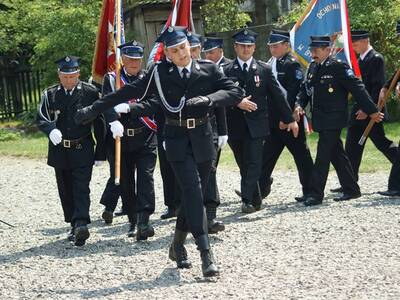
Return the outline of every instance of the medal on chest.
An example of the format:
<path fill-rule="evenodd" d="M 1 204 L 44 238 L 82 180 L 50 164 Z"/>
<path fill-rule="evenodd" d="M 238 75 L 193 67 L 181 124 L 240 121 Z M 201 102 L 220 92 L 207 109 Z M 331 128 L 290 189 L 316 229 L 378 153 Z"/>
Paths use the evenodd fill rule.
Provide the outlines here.
<path fill-rule="evenodd" d="M 254 81 L 257 88 L 258 87 L 260 86 L 260 80 L 259 75 L 255 75 L 254 77 Z"/>

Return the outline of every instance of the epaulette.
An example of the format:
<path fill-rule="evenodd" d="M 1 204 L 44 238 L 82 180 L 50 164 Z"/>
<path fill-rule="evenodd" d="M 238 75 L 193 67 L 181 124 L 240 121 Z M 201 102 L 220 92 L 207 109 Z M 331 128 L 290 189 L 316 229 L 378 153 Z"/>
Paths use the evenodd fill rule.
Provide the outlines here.
<path fill-rule="evenodd" d="M 96 91 L 97 91 L 97 89 L 95 85 L 94 84 L 82 81 L 81 80 L 81 84 L 86 87 L 93 89 Z"/>
<path fill-rule="evenodd" d="M 204 59 L 198 59 L 197 62 L 202 63 L 207 63 L 214 64 L 214 62 L 210 60 Z"/>

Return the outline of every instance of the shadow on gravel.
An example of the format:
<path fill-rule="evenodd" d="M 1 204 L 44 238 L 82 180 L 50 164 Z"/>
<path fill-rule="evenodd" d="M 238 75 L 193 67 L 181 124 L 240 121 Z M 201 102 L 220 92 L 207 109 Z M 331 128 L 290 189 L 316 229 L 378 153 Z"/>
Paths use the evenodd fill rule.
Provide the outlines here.
<path fill-rule="evenodd" d="M 353 207 L 358 208 L 372 207 L 387 206 L 399 206 L 400 204 L 400 197 L 388 197 L 382 196 L 378 194 L 371 193 L 370 195 L 374 195 L 374 197 L 370 197 L 367 199 L 358 199 L 356 200 L 358 201 L 353 203 Z"/>
<path fill-rule="evenodd" d="M 135 239 L 121 238 L 120 237 L 113 239 L 100 240 L 93 242 L 89 239 L 84 247 L 77 247 L 65 239 L 65 238 L 35 247 L 32 247 L 25 250 L 9 254 L 0 255 L 0 264 L 13 263 L 26 258 L 48 256 L 65 259 L 94 255 L 100 253 L 107 253 L 110 255 L 124 257 L 137 255 L 144 252 L 150 252 L 162 249 L 167 250 L 172 239 L 170 235 L 166 236 L 163 236 L 146 241 L 135 242 L 137 241 Z"/>
<path fill-rule="evenodd" d="M 293 202 L 287 203 L 269 204 L 265 200 L 260 211 L 250 214 L 243 214 L 240 210 L 240 205 L 235 205 L 227 211 L 233 211 L 233 213 L 224 217 L 217 219 L 222 221 L 226 224 L 235 223 L 245 223 L 257 221 L 264 218 L 273 217 L 284 214 L 293 213 L 306 213 L 314 210 L 318 210 L 328 208 L 331 202 L 326 200 L 320 205 L 310 207 L 306 207 L 301 203 Z"/>
<path fill-rule="evenodd" d="M 155 289 L 156 288 L 161 288 L 175 286 L 182 286 L 188 284 L 207 282 L 210 282 L 203 279 L 196 280 L 192 281 L 181 281 L 181 277 L 180 273 L 181 271 L 175 268 L 165 268 L 158 277 L 152 280 L 137 280 L 130 283 L 122 284 L 119 286 L 111 287 L 107 288 L 90 290 L 86 289 L 75 289 L 67 290 L 69 289 L 55 290 L 41 290 L 38 292 L 45 293 L 52 293 L 52 294 L 78 296 L 78 295 L 82 298 L 93 298 L 113 296 L 117 296 L 117 294 L 124 292 L 131 292 Z"/>

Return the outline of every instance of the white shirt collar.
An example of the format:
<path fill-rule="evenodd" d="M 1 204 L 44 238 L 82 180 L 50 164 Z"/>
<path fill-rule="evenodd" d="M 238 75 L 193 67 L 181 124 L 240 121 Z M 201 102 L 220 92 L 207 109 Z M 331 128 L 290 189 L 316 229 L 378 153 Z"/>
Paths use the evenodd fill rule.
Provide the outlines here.
<path fill-rule="evenodd" d="M 363 60 L 364 60 L 364 59 L 371 50 L 373 49 L 371 45 L 370 44 L 368 48 L 364 53 L 360 54 L 360 59 Z"/>
<path fill-rule="evenodd" d="M 177 66 L 180 76 L 181 74 L 183 69 L 186 68 L 188 70 L 188 74 L 189 74 L 191 73 L 192 59 L 191 59 L 188 65 L 184 67 L 181 67 Z"/>
<path fill-rule="evenodd" d="M 251 64 L 253 58 L 252 56 L 249 60 L 245 61 L 242 61 L 238 56 L 237 59 L 242 70 L 243 70 L 243 64 L 246 63 L 247 65 L 247 69 L 248 71 Z"/>

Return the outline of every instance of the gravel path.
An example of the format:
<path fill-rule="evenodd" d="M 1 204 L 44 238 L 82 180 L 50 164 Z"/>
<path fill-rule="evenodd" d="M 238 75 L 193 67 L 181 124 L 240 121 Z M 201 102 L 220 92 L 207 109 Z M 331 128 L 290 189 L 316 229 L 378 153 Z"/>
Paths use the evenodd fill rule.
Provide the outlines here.
<path fill-rule="evenodd" d="M 218 279 L 206 280 L 201 277 L 200 259 L 192 238 L 188 242 L 188 253 L 194 265 L 190 270 L 178 270 L 166 256 L 175 221 L 162 221 L 158 218 L 164 209 L 160 176 L 156 173 L 156 213 L 151 217 L 157 233 L 150 241 L 138 243 L 126 236 L 128 226 L 124 217 L 116 218 L 112 226 L 106 226 L 100 219 L 102 208 L 98 201 L 107 178 L 107 166 L 95 168 L 91 185 L 92 195 L 90 238 L 86 246 L 78 249 L 65 240 L 68 227 L 63 221 L 53 170 L 42 161 L 1 157 L 0 196 L 0 219 L 16 226 L 12 229 L 0 223 L 0 299 L 175 299 L 400 299 L 400 221 L 399 199 L 386 199 L 372 192 L 386 188 L 387 173 L 361 174 L 362 198 L 344 203 L 333 203 L 331 193 L 322 206 L 306 208 L 292 200 L 301 191 L 295 172 L 275 171 L 273 190 L 262 210 L 250 215 L 239 214 L 240 204 L 232 189 L 239 186 L 238 172 L 224 169 L 219 170 L 219 180 L 222 202 L 219 217 L 226 223 L 226 231 L 211 238 L 213 249 L 222 273 Z M 326 190 L 337 185 L 336 175 L 331 174 Z"/>

